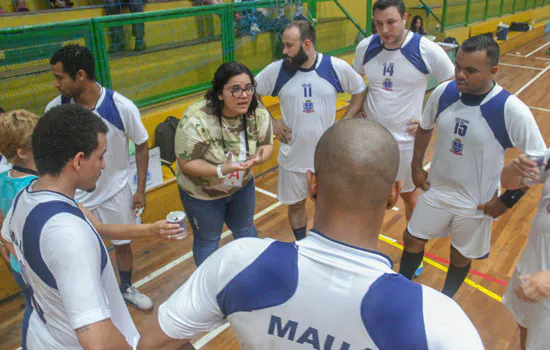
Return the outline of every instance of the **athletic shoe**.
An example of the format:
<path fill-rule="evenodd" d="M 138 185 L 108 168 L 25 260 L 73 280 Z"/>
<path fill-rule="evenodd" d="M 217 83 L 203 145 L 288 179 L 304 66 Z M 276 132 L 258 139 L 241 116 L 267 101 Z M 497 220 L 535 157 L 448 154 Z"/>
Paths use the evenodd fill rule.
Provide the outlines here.
<path fill-rule="evenodd" d="M 146 45 L 144 39 L 136 39 L 135 41 L 135 45 L 134 50 L 137 52 L 144 51 L 146 49 Z"/>
<path fill-rule="evenodd" d="M 148 310 L 153 307 L 153 303 L 151 299 L 147 296 L 138 291 L 134 286 L 130 286 L 122 295 L 125 300 L 137 308 L 141 310 Z"/>
<path fill-rule="evenodd" d="M 421 263 L 417 269 L 413 276 L 413 280 L 414 279 L 418 278 L 421 274 L 423 270 L 423 262 L 421 262 Z"/>

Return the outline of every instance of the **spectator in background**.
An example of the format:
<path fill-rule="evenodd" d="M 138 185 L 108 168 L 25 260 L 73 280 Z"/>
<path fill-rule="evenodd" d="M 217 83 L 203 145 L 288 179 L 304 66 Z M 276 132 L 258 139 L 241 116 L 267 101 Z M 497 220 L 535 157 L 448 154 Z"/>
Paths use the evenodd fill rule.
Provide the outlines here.
<path fill-rule="evenodd" d="M 260 105 L 255 94 L 255 80 L 249 69 L 241 63 L 229 62 L 221 65 L 215 73 L 211 89 L 207 92 L 204 99 L 196 102 L 187 108 L 177 128 L 175 139 L 175 149 L 177 157 L 177 179 L 181 200 L 194 233 L 193 256 L 197 266 L 218 249 L 222 229 L 225 221 L 235 238 L 248 237 L 258 237 L 253 222 L 255 203 L 255 189 L 252 167 L 265 162 L 270 158 L 273 150 L 273 131 L 268 111 Z"/>
<path fill-rule="evenodd" d="M 132 13 L 137 13 L 144 12 L 144 0 L 105 0 L 106 14 L 109 15 L 114 15 L 121 14 L 123 6 L 128 6 Z M 124 47 L 124 43 L 125 39 L 123 27 L 122 26 L 110 27 L 111 43 L 109 50 L 110 53 L 120 52 Z M 132 26 L 132 34 L 135 38 L 135 42 L 134 49 L 136 52 L 143 51 L 147 48 L 144 39 L 145 34 L 144 27 L 144 23 L 134 23 Z"/>
<path fill-rule="evenodd" d="M 34 114 L 24 110 L 14 111 L 0 114 L 0 152 L 13 166 L 12 170 L 8 170 L 0 173 L 0 226 L 2 225 L 4 216 L 6 215 L 12 204 L 15 195 L 37 177 L 36 169 L 32 152 L 31 139 L 32 131 L 40 118 Z M 26 335 L 28 327 L 30 315 L 32 310 L 30 292 L 22 277 L 20 266 L 13 252 L 2 242 L 0 249 L 1 256 L 6 262 L 10 268 L 15 280 L 21 289 L 25 300 L 25 308 L 22 327 L 22 348 L 26 350 Z"/>
<path fill-rule="evenodd" d="M 68 0 L 51 0 L 50 3 L 50 8 L 56 9 L 57 8 L 71 8 L 75 5 L 74 4 L 72 1 Z"/>
<path fill-rule="evenodd" d="M 423 25 L 423 20 L 421 16 L 417 15 L 415 15 L 411 22 L 410 29 L 413 32 L 415 32 L 421 35 L 427 35 L 427 32 L 424 30 Z"/>
<path fill-rule="evenodd" d="M 13 0 L 13 3 L 15 12 L 28 12 L 29 10 L 25 0 Z M 0 14 L 4 12 L 3 11 L 1 7 L 0 8 Z"/>

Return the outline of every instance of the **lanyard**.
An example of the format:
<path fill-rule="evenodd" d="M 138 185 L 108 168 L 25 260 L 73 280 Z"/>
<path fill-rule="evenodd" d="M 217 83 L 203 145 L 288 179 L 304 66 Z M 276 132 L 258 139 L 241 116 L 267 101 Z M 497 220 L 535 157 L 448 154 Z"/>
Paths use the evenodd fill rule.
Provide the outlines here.
<path fill-rule="evenodd" d="M 17 166 L 18 165 L 13 165 L 12 167 L 12 171 L 13 170 L 23 173 L 27 174 L 32 175 L 38 176 L 38 172 L 34 170 Z"/>
<path fill-rule="evenodd" d="M 244 134 L 245 140 L 246 154 L 247 158 L 249 155 L 248 132 L 247 130 L 246 117 L 243 115 L 241 115 L 242 124 L 244 127 Z M 228 155 L 228 151 L 225 143 L 225 139 L 223 135 L 222 117 L 219 117 L 219 121 L 221 130 L 222 143 L 224 151 L 224 154 Z"/>

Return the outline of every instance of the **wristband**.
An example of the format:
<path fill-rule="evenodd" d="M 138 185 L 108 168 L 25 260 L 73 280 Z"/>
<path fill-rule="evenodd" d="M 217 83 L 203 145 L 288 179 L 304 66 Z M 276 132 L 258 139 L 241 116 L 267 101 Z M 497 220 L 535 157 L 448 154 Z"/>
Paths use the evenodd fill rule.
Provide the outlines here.
<path fill-rule="evenodd" d="M 508 208 L 512 208 L 521 198 L 525 193 L 526 192 L 521 189 L 518 189 L 514 190 L 508 190 L 503 193 L 499 198 L 500 201 Z"/>
<path fill-rule="evenodd" d="M 216 169 L 217 171 L 217 175 L 219 179 L 223 179 L 226 178 L 226 175 L 223 175 L 222 170 L 222 165 L 220 165 L 222 164 L 218 165 Z"/>

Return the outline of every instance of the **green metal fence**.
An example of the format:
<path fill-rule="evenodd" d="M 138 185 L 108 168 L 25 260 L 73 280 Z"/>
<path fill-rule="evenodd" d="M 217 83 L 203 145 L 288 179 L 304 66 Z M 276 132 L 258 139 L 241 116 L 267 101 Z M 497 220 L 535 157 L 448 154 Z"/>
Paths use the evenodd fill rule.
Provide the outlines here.
<path fill-rule="evenodd" d="M 67 43 L 77 43 L 88 46 L 95 56 L 97 80 L 104 86 L 115 89 L 134 101 L 140 108 L 201 91 L 208 87 L 216 68 L 223 62 L 239 60 L 257 72 L 281 55 L 280 37 L 282 30 L 278 24 L 290 23 L 299 4 L 303 9 L 303 13 L 316 25 L 318 32 L 317 49 L 333 55 L 353 51 L 359 35 L 367 35 L 365 28 L 370 28 L 367 11 L 372 5 L 371 0 L 261 0 L 248 2 L 192 7 L 170 10 L 100 17 L 84 20 L 14 28 L 0 30 L 0 85 L 2 92 L 0 106 L 6 109 L 24 108 L 41 114 L 47 103 L 59 93 L 53 87 L 53 78 L 50 72 L 49 59 L 56 50 Z M 262 11 L 262 19 L 277 28 L 265 29 L 258 33 L 243 28 L 242 21 L 253 12 Z M 145 26 L 147 50 L 134 53 L 134 41 L 131 27 L 136 24 Z M 123 41 L 124 51 L 112 51 L 113 34 L 118 28 L 123 28 Z M 350 4 L 356 4 L 363 1 L 361 13 L 349 14 L 353 9 Z M 327 10 L 327 6 L 333 6 L 339 11 Z M 281 12 L 287 21 L 280 22 Z M 338 35 L 334 35 L 335 31 L 330 28 L 338 28 Z"/>

